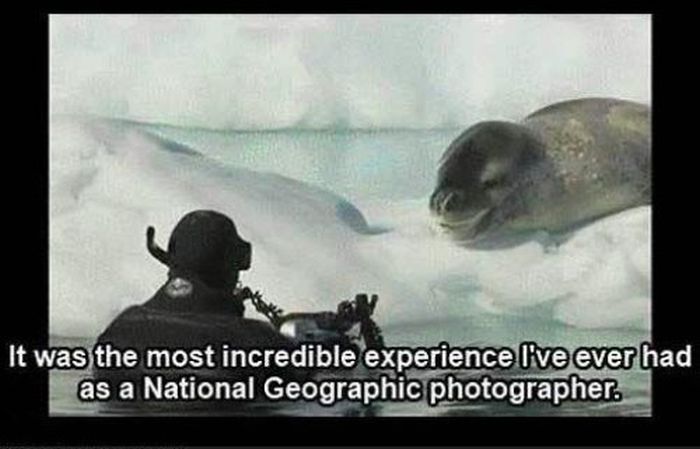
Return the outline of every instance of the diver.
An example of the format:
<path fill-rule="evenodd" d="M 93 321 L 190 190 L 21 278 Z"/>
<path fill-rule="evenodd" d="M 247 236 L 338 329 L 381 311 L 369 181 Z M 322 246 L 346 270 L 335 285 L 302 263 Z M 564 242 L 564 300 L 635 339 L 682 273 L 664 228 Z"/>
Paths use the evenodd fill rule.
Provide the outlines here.
<path fill-rule="evenodd" d="M 98 338 L 98 343 L 108 342 L 123 346 L 142 348 L 147 346 L 180 347 L 202 346 L 211 343 L 229 342 L 239 347 L 290 347 L 303 343 L 355 345 L 354 341 L 362 340 L 366 347 L 383 347 L 381 331 L 371 318 L 377 301 L 377 296 L 358 295 L 352 300 L 339 302 L 336 312 L 284 313 L 281 308 L 263 300 L 261 294 L 239 283 L 239 272 L 250 269 L 252 246 L 238 234 L 235 224 L 228 216 L 209 210 L 196 210 L 185 215 L 176 225 L 171 234 L 166 251 L 155 242 L 155 228 L 148 226 L 146 233 L 146 243 L 149 253 L 168 268 L 168 278 L 152 297 L 143 304 L 129 307 L 116 317 Z M 266 321 L 244 318 L 244 302 L 249 300 Z M 355 336 L 348 334 L 359 323 L 359 335 Z"/>
<path fill-rule="evenodd" d="M 217 211 L 198 210 L 187 214 L 175 225 L 165 251 L 155 241 L 155 229 L 149 226 L 146 231 L 146 246 L 151 255 L 168 267 L 167 281 L 145 303 L 128 307 L 117 316 L 98 337 L 96 344 L 122 349 L 132 349 L 143 355 L 155 351 L 168 358 L 166 349 L 182 354 L 225 345 L 238 349 L 263 349 L 294 350 L 304 343 L 360 349 L 355 342 L 362 339 L 366 347 L 383 347 L 381 331 L 370 317 L 377 302 L 377 296 L 357 295 L 354 300 L 340 302 L 336 312 L 284 313 L 280 308 L 264 300 L 260 293 L 242 285 L 239 280 L 239 272 L 250 269 L 252 246 L 238 234 L 234 221 Z M 94 378 L 115 384 L 127 380 L 139 385 L 145 375 L 156 374 L 169 381 L 177 381 L 185 375 L 195 375 L 200 379 L 214 379 L 245 382 L 251 378 L 266 378 L 274 375 L 289 380 L 303 380 L 315 376 L 314 370 L 279 366 L 221 368 L 221 353 L 215 352 L 215 366 L 204 369 L 186 366 L 176 370 L 139 364 L 134 368 L 93 366 Z M 244 318 L 244 301 L 249 301 L 267 320 Z M 349 331 L 359 325 L 359 335 L 351 335 Z M 131 406 L 119 403 L 107 407 Z"/>
<path fill-rule="evenodd" d="M 167 280 L 146 303 L 129 307 L 120 313 L 98 337 L 97 343 L 111 343 L 116 346 L 137 348 L 154 347 L 185 348 L 227 341 L 234 342 L 241 347 L 265 346 L 270 347 L 292 347 L 295 343 L 264 321 L 245 319 L 243 298 L 236 294 L 240 271 L 250 268 L 251 245 L 240 237 L 232 220 L 219 212 L 208 210 L 196 210 L 185 215 L 176 225 L 171 234 L 166 252 L 155 243 L 155 229 L 149 226 L 146 232 L 148 252 L 168 268 Z"/>

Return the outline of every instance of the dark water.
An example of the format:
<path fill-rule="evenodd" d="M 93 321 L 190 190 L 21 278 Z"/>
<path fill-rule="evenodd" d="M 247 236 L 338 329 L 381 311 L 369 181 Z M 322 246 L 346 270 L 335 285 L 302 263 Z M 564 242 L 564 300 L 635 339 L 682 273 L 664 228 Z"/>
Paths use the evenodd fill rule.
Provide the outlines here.
<path fill-rule="evenodd" d="M 200 406 L 190 404 L 180 407 L 167 403 L 149 405 L 148 409 L 124 407 L 117 409 L 79 401 L 76 396 L 77 382 L 90 375 L 89 371 L 72 371 L 52 372 L 50 378 L 50 414 L 55 415 L 101 415 L 105 416 L 142 414 L 153 415 L 277 415 L 300 416 L 502 416 L 516 415 L 521 416 L 553 415 L 570 416 L 651 416 L 650 373 L 636 369 L 629 371 L 592 371 L 580 373 L 582 377 L 611 377 L 617 379 L 624 399 L 620 402 L 566 402 L 557 407 L 544 403 L 531 402 L 522 407 L 514 407 L 505 402 L 444 402 L 433 408 L 424 401 L 410 402 L 377 402 L 367 406 L 355 403 L 339 403 L 330 407 L 304 402 L 267 402 L 232 404 L 210 403 Z M 635 346 L 649 338 L 646 332 L 618 330 L 584 330 L 533 319 L 485 314 L 464 319 L 414 323 L 403 323 L 384 327 L 387 345 L 425 346 L 447 341 L 453 346 L 507 345 L 516 348 L 522 340 L 533 340 L 542 345 L 562 345 L 569 348 L 584 345 Z M 534 377 L 562 377 L 575 371 L 555 372 L 542 372 L 510 370 L 494 373 L 494 377 L 503 378 Z M 408 378 L 424 380 L 445 376 L 447 372 L 414 371 L 408 373 Z M 93 344 L 90 339 L 66 339 L 55 337 L 51 343 L 72 346 Z M 481 377 L 485 371 L 464 370 L 450 372 L 459 378 Z M 374 376 L 378 373 L 357 371 L 352 377 Z"/>

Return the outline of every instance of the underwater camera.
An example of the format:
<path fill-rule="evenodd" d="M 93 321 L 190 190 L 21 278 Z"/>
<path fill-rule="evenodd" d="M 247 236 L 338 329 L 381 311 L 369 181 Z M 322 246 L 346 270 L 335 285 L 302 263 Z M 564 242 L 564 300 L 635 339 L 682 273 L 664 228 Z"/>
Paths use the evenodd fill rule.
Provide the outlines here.
<path fill-rule="evenodd" d="M 266 316 L 275 328 L 284 335 L 300 343 L 317 343 L 353 347 L 357 347 L 356 341 L 361 341 L 366 348 L 378 348 L 385 347 L 381 330 L 371 317 L 378 301 L 378 295 L 372 295 L 370 299 L 367 294 L 359 294 L 352 300 L 341 301 L 338 305 L 336 312 L 308 312 L 284 314 L 282 310 L 276 306 L 263 300 L 261 293 L 252 291 L 247 287 L 242 287 L 238 293 L 239 297 L 250 300 L 258 312 Z M 359 323 L 359 335 L 351 335 L 350 331 Z"/>

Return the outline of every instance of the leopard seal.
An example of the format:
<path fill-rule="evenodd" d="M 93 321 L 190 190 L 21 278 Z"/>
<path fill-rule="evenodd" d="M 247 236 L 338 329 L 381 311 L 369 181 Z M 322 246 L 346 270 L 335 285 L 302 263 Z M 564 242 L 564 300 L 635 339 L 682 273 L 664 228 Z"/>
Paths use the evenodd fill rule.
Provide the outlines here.
<path fill-rule="evenodd" d="M 485 243 L 505 241 L 535 232 L 564 233 L 596 219 L 626 209 L 651 203 L 651 154 L 650 109 L 647 105 L 613 98 L 583 98 L 556 103 L 535 111 L 519 122 L 493 121 L 480 122 L 467 129 L 450 144 L 440 159 L 436 186 L 430 198 L 430 211 L 440 230 L 466 246 L 481 246 Z"/>

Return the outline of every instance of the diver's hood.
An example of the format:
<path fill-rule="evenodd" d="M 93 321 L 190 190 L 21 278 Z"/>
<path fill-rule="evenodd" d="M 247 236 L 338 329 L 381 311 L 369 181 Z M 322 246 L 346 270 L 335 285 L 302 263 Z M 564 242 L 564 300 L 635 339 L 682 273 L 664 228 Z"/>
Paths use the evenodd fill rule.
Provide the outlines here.
<path fill-rule="evenodd" d="M 155 230 L 151 225 L 147 229 L 147 247 L 151 255 L 170 268 L 173 273 L 197 276 L 209 285 L 216 287 L 228 287 L 237 282 L 237 272 L 249 269 L 252 250 L 250 243 L 240 237 L 232 220 L 223 214 L 208 210 L 198 210 L 186 214 L 177 224 L 171 234 L 167 252 L 155 243 Z"/>

